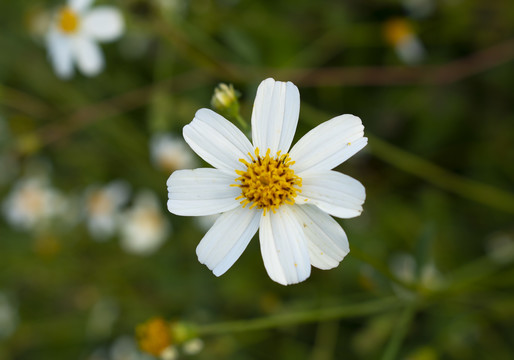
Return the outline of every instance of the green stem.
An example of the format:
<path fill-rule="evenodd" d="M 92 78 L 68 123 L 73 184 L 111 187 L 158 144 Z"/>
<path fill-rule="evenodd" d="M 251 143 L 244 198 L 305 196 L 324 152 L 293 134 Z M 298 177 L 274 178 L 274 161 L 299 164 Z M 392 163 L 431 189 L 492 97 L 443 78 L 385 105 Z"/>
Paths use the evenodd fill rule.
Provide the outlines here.
<path fill-rule="evenodd" d="M 364 316 L 387 311 L 398 308 L 403 305 L 402 301 L 394 297 L 389 297 L 382 299 L 356 304 L 346 305 L 330 308 L 325 308 L 293 313 L 246 320 L 242 320 L 199 326 L 195 330 L 197 336 L 216 335 L 229 333 L 262 330 L 301 324 L 325 321 L 329 320 Z"/>
<path fill-rule="evenodd" d="M 417 306 L 417 303 L 413 301 L 405 308 L 400 317 L 394 332 L 391 337 L 389 342 L 382 357 L 382 360 L 393 360 L 398 359 L 398 354 L 401 348 L 401 346 L 411 324 L 415 314 Z"/>
<path fill-rule="evenodd" d="M 508 192 L 496 188 L 452 173 L 424 159 L 392 145 L 368 133 L 369 145 L 374 156 L 404 171 L 419 177 L 439 187 L 469 199 L 510 213 L 514 213 L 514 195 Z"/>
<path fill-rule="evenodd" d="M 243 131 L 249 130 L 248 129 L 248 124 L 244 118 L 239 114 L 238 113 L 235 117 L 235 118 L 241 127 Z"/>

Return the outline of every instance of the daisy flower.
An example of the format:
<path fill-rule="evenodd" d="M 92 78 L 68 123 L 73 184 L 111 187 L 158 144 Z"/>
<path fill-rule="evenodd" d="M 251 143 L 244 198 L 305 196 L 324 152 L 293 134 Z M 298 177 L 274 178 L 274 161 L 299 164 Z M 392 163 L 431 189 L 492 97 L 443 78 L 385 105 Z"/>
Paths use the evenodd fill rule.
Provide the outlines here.
<path fill-rule="evenodd" d="M 271 279 L 283 285 L 298 283 L 309 277 L 312 266 L 322 269 L 335 268 L 349 251 L 347 236 L 341 227 L 330 215 L 342 218 L 351 218 L 360 215 L 365 197 L 363 184 L 348 176 L 332 170 L 367 145 L 367 138 L 363 137 L 363 125 L 358 117 L 351 115 L 338 116 L 318 126 L 309 132 L 290 149 L 298 122 L 300 100 L 298 88 L 290 82 L 279 82 L 270 78 L 262 82 L 258 88 L 251 120 L 253 145 L 235 125 L 211 110 L 202 109 L 197 112 L 193 121 L 184 127 L 183 134 L 186 141 L 197 154 L 214 167 L 175 171 L 167 181 L 169 194 L 168 209 L 175 214 L 185 216 L 201 216 L 222 213 L 197 247 L 198 260 L 219 276 L 226 272 L 241 255 L 258 229 L 261 253 L 266 270 Z"/>
<path fill-rule="evenodd" d="M 149 191 L 142 191 L 136 196 L 133 206 L 122 215 L 121 222 L 121 245 L 124 250 L 130 253 L 142 255 L 149 255 L 155 252 L 165 241 L 171 231 L 171 226 L 165 217 L 161 210 L 160 204 L 156 195 Z"/>
<path fill-rule="evenodd" d="M 85 213 L 88 230 L 93 237 L 98 240 L 104 240 L 112 236 L 117 229 L 117 218 L 120 212 L 121 207 L 127 203 L 130 193 L 130 188 L 128 184 L 120 180 L 111 182 L 103 187 L 96 186 L 92 186 L 85 191 Z"/>
<path fill-rule="evenodd" d="M 150 152 L 152 163 L 158 168 L 170 172 L 179 169 L 189 168 L 196 165 L 194 156 L 183 139 L 173 134 L 157 134 L 152 137 L 150 143 Z"/>
<path fill-rule="evenodd" d="M 3 203 L 3 212 L 6 219 L 12 226 L 25 230 L 31 230 L 46 224 L 53 219 L 57 217 L 65 214 L 67 206 L 66 200 L 62 194 L 51 186 L 46 179 L 34 177 L 23 179 L 16 183 L 4 202 Z"/>
<path fill-rule="evenodd" d="M 425 49 L 421 41 L 415 32 L 411 22 L 404 18 L 392 18 L 385 22 L 383 28 L 383 34 L 386 42 L 394 48 L 399 58 L 406 64 L 413 65 L 421 62 L 425 56 Z"/>
<path fill-rule="evenodd" d="M 74 71 L 73 66 L 75 62 L 80 71 L 86 76 L 94 76 L 101 72 L 104 66 L 104 57 L 97 42 L 106 42 L 115 40 L 123 34 L 124 24 L 120 11 L 116 8 L 109 6 L 99 6 L 91 9 L 92 0 L 68 0 L 66 5 L 60 8 L 55 15 L 46 36 L 46 41 L 50 60 L 58 76 L 62 78 L 70 78 Z"/>

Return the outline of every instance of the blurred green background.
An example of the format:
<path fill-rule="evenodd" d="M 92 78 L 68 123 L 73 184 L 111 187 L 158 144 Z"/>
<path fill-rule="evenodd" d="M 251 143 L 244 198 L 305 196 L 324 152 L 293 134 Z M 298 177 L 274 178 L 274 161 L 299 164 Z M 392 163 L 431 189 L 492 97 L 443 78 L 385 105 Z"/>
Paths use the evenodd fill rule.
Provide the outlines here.
<path fill-rule="evenodd" d="M 269 329 L 204 336 L 200 352 L 177 346 L 180 359 L 435 359 L 512 359 L 514 355 L 514 100 L 514 2 L 473 0 L 277 1 L 224 0 L 135 0 L 94 2 L 118 6 L 125 18 L 126 31 L 118 41 L 101 45 L 107 62 L 103 72 L 92 79 L 79 74 L 64 82 L 54 74 L 43 42 L 45 19 L 60 1 L 21 0 L 0 2 L 0 203 L 0 359 L 144 359 L 133 344 L 134 327 L 155 315 L 202 325 L 315 311 L 348 305 L 346 314 L 316 321 L 283 325 L 280 319 Z M 301 284 L 285 287 L 268 279 L 256 238 L 228 273 L 218 278 L 197 261 L 195 249 L 211 220 L 179 217 L 166 212 L 166 180 L 173 168 L 197 166 L 202 162 L 179 142 L 182 127 L 191 121 L 197 109 L 209 106 L 214 89 L 220 82 L 232 83 L 241 94 L 241 113 L 248 121 L 258 83 L 268 77 L 293 82 L 299 87 L 302 101 L 297 139 L 316 125 L 344 112 L 361 116 L 370 145 L 337 169 L 362 181 L 368 194 L 361 217 L 340 221 L 348 235 L 351 252 L 335 270 L 313 270 L 311 277 Z M 160 153 L 157 139 L 164 134 L 174 140 Z M 370 303 L 373 309 L 361 313 L 352 306 Z M 138 239 L 132 237 L 142 215 Z M 94 216 L 111 209 L 106 219 Z M 17 208 L 21 188 L 25 194 Z"/>

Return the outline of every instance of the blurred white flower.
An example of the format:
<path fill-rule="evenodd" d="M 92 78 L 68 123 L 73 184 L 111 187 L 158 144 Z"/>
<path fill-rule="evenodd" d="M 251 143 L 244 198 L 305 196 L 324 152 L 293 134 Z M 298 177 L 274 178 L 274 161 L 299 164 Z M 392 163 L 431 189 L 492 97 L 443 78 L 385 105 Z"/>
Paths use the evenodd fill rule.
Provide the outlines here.
<path fill-rule="evenodd" d="M 85 207 L 87 226 L 90 233 L 96 240 L 104 240 L 114 234 L 117 228 L 119 211 L 121 207 L 126 204 L 129 198 L 130 190 L 129 185 L 123 181 L 114 181 L 103 187 L 95 186 L 86 189 L 85 200 Z"/>
<path fill-rule="evenodd" d="M 150 142 L 150 151 L 152 163 L 159 169 L 169 173 L 179 169 L 191 168 L 196 166 L 196 161 L 190 149 L 182 138 L 169 134 L 158 134 L 153 136 Z"/>
<path fill-rule="evenodd" d="M 8 222 L 12 225 L 22 229 L 29 230 L 44 224 L 54 218 L 65 213 L 66 207 L 66 200 L 62 194 L 55 189 L 51 187 L 47 180 L 42 178 L 29 178 L 18 181 L 14 186 L 10 193 L 4 201 L 2 205 L 3 214 Z"/>
<path fill-rule="evenodd" d="M 421 41 L 415 32 L 411 22 L 404 18 L 392 18 L 385 22 L 383 27 L 384 37 L 388 44 L 394 48 L 398 57 L 405 63 L 411 65 L 421 62 L 425 56 L 425 50 Z"/>
<path fill-rule="evenodd" d="M 131 209 L 123 213 L 121 219 L 121 244 L 123 249 L 128 252 L 143 255 L 148 255 L 156 251 L 165 241 L 171 230 L 171 226 L 163 214 L 157 197 L 153 192 L 145 191 L 138 194 Z"/>
<path fill-rule="evenodd" d="M 7 295 L 0 291 L 0 340 L 4 339 L 10 336 L 14 332 L 17 327 L 18 321 L 18 312 L 12 302 Z"/>
<path fill-rule="evenodd" d="M 66 5 L 61 7 L 55 14 L 46 36 L 46 41 L 50 60 L 58 76 L 62 78 L 69 78 L 73 75 L 75 61 L 79 70 L 86 76 L 93 76 L 99 74 L 104 67 L 104 57 L 97 42 L 105 42 L 112 41 L 120 37 L 124 30 L 124 23 L 121 13 L 117 8 L 110 6 L 99 6 L 91 9 L 92 0 L 68 0 Z"/>
<path fill-rule="evenodd" d="M 137 345 L 133 338 L 127 335 L 117 337 L 110 346 L 106 347 L 97 348 L 86 360 L 155 360 L 155 358 L 149 355 L 143 353 L 139 350 Z"/>
<path fill-rule="evenodd" d="M 407 253 L 399 253 L 392 256 L 389 262 L 389 266 L 393 274 L 400 280 L 407 284 L 414 285 L 420 285 L 426 289 L 433 290 L 437 289 L 441 285 L 443 281 L 442 275 L 432 261 L 430 261 L 423 265 L 420 265 L 412 255 Z M 399 295 L 404 295 L 408 296 L 412 295 L 410 291 L 394 284 L 393 286 Z"/>
<path fill-rule="evenodd" d="M 203 348 L 204 346 L 204 342 L 199 338 L 194 338 L 184 343 L 182 348 L 184 353 L 188 355 L 195 355 L 199 353 Z"/>
<path fill-rule="evenodd" d="M 139 350 L 137 345 L 133 338 L 129 336 L 121 336 L 116 339 L 111 346 L 109 350 L 109 360 L 152 360 L 153 358 L 143 353 Z"/>

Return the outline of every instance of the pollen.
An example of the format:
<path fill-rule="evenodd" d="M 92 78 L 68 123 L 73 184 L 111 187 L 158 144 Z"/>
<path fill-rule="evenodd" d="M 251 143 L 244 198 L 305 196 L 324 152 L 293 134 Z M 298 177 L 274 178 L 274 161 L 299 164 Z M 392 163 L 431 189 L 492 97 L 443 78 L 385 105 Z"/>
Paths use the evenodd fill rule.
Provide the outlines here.
<path fill-rule="evenodd" d="M 287 153 L 283 154 L 279 151 L 274 157 L 270 157 L 270 149 L 268 149 L 265 156 L 261 156 L 259 152 L 259 148 L 255 148 L 255 156 L 249 153 L 252 160 L 251 163 L 244 159 L 238 159 L 246 166 L 246 170 L 235 170 L 239 177 L 235 179 L 236 183 L 231 186 L 241 187 L 242 194 L 235 199 L 240 201 L 243 207 L 250 204 L 250 208 L 256 207 L 264 210 L 264 215 L 270 210 L 275 212 L 277 208 L 283 204 L 294 204 L 296 195 L 301 192 L 302 180 L 299 176 L 295 175 L 294 171 L 291 167 L 294 163 Z"/>
<path fill-rule="evenodd" d="M 59 11 L 58 18 L 58 23 L 59 29 L 65 33 L 70 34 L 74 33 L 78 30 L 79 24 L 79 18 L 77 14 L 73 10 L 68 7 L 64 7 Z"/>
<path fill-rule="evenodd" d="M 150 355 L 159 356 L 172 344 L 170 325 L 163 319 L 159 317 L 155 317 L 141 324 L 136 327 L 136 335 L 140 349 Z"/>

